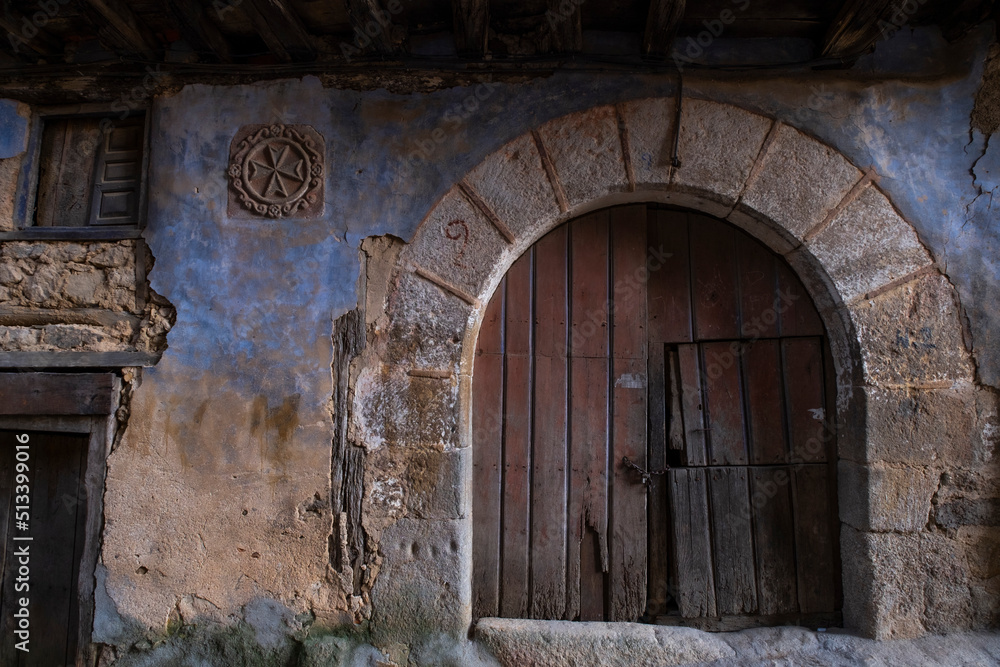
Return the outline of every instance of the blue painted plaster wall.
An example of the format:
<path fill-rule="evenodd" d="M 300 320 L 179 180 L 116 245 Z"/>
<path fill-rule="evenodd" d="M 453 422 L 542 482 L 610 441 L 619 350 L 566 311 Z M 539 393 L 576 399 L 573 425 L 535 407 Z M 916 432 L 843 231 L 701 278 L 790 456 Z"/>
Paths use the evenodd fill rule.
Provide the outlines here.
<path fill-rule="evenodd" d="M 394 95 L 383 91 L 361 92 L 323 88 L 315 78 L 241 87 L 192 86 L 157 102 L 153 138 L 150 215 L 146 237 L 156 260 L 151 286 L 176 305 L 178 316 L 162 366 L 146 372 L 150 380 L 167 371 L 176 379 L 203 376 L 250 395 L 263 392 L 278 400 L 293 393 L 306 397 L 301 409 L 315 417 L 323 413 L 330 390 L 330 321 L 357 304 L 358 249 L 361 238 L 389 233 L 410 240 L 424 214 L 453 183 L 500 145 L 547 120 L 577 110 L 626 99 L 673 93 L 676 76 L 563 73 L 521 84 L 455 88 L 429 94 Z M 947 46 L 933 34 L 904 31 L 853 72 L 808 75 L 723 77 L 688 75 L 686 93 L 727 101 L 782 118 L 833 145 L 860 166 L 875 166 L 889 195 L 957 285 L 971 320 L 983 380 L 1000 385 L 1000 355 L 992 355 L 1000 328 L 1000 264 L 997 260 L 999 204 L 987 191 L 997 187 L 998 144 L 970 130 L 969 119 L 991 31 L 983 29 L 957 46 Z M 311 125 L 327 139 L 326 213 L 317 220 L 237 220 L 226 217 L 225 172 L 230 140 L 241 125 L 274 121 Z M 962 74 L 917 82 L 904 76 L 914 59 L 936 68 L 927 53 L 954 60 L 949 68 Z M 424 157 L 413 170 L 402 168 L 406 158 L 420 152 Z M 905 71 L 900 81 L 884 73 L 885 66 Z"/>
<path fill-rule="evenodd" d="M 23 152 L 26 148 L 28 125 L 28 119 L 23 115 L 19 114 L 19 102 L 3 99 L 0 103 L 0 159 L 13 157 Z"/>

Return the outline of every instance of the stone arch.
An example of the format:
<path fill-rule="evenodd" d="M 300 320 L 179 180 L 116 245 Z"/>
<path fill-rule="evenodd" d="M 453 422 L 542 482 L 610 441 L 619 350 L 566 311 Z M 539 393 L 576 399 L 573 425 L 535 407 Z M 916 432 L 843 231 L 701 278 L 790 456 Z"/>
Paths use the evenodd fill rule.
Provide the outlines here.
<path fill-rule="evenodd" d="M 419 508 L 402 518 L 386 513 L 381 574 L 372 592 L 373 611 L 387 628 L 403 609 L 433 609 L 434 625 L 463 634 L 470 624 L 471 516 L 471 384 L 475 343 L 485 305 L 507 269 L 524 250 L 556 226 L 591 210 L 629 202 L 658 202 L 696 210 L 734 223 L 784 257 L 800 276 L 822 315 L 836 360 L 845 624 L 879 638 L 922 635 L 920 611 L 908 611 L 906 579 L 899 570 L 927 520 L 926 509 L 938 479 L 925 467 L 903 465 L 951 455 L 950 450 L 913 452 L 912 438 L 919 428 L 941 435 L 947 414 L 975 402 L 974 371 L 960 325 L 956 292 L 908 224 L 877 185 L 877 174 L 852 164 L 839 152 L 787 124 L 738 107 L 702 99 L 684 98 L 679 131 L 675 134 L 676 98 L 648 98 L 594 108 L 555 119 L 505 144 L 466 175 L 437 202 L 395 262 L 375 343 L 358 363 L 354 403 L 358 439 L 371 449 L 384 445 L 436 452 L 434 492 L 409 489 L 402 493 Z M 909 397 L 914 390 L 935 393 L 922 410 L 915 410 Z M 422 563 L 413 545 L 432 545 L 439 557 Z M 443 502 L 441 489 L 458 489 Z M 680 166 L 671 165 L 675 144 Z"/>

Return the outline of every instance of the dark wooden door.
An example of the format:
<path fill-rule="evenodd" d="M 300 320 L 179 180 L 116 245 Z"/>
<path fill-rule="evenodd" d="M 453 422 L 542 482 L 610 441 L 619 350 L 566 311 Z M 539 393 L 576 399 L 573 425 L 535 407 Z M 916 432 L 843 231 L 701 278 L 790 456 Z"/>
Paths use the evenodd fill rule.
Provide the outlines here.
<path fill-rule="evenodd" d="M 781 259 L 735 227 L 702 215 L 638 205 L 597 211 L 558 228 L 539 241 L 514 264 L 491 300 L 479 335 L 473 385 L 474 469 L 474 615 L 490 616 L 681 623 L 713 629 L 788 622 L 834 625 L 839 607 L 834 431 L 829 425 L 831 372 L 822 323 L 800 283 Z"/>
<path fill-rule="evenodd" d="M 15 514 L 20 502 L 17 476 L 16 437 L 20 432 L 0 431 L 0 535 L 3 539 L 2 560 L 2 594 L 0 605 L 0 665 L 15 667 L 76 665 L 79 624 L 78 586 L 80 559 L 83 547 L 86 506 L 84 479 L 87 456 L 88 437 L 84 435 L 28 432 L 28 467 L 30 507 L 27 526 L 17 524 L 21 517 Z M 22 597 L 28 597 L 30 652 L 17 651 L 16 644 L 20 639 L 14 632 L 19 621 L 14 617 Z M 21 578 L 19 550 L 27 546 L 29 550 L 27 583 Z"/>

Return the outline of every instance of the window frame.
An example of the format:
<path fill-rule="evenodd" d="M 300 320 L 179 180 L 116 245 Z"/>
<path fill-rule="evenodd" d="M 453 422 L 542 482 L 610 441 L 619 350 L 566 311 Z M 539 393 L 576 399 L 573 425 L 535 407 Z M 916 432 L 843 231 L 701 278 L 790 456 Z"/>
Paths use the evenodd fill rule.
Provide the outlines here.
<path fill-rule="evenodd" d="M 83 104 L 71 106 L 40 106 L 33 110 L 27 151 L 21 165 L 14 205 L 14 231 L 0 233 L 0 240 L 83 240 L 110 241 L 140 238 L 146 223 L 148 195 L 148 179 L 150 146 L 151 108 L 149 104 L 136 105 L 126 109 L 124 119 L 120 103 L 110 104 Z M 119 225 L 99 225 L 78 227 L 62 226 L 36 226 L 36 214 L 42 141 L 45 122 L 73 118 L 93 118 L 106 119 L 112 122 L 143 116 L 142 143 L 142 155 L 140 163 L 139 190 L 135 223 Z"/>

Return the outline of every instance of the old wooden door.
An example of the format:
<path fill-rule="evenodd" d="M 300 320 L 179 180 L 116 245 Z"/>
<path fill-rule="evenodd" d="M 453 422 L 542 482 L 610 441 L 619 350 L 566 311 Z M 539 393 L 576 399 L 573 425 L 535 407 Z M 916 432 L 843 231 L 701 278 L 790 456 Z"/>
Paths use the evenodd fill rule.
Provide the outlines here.
<path fill-rule="evenodd" d="M 76 665 L 77 659 L 79 620 L 78 589 L 79 566 L 84 540 L 86 498 L 84 480 L 87 457 L 88 435 L 30 432 L 26 459 L 30 502 L 27 523 L 19 523 L 23 517 L 16 511 L 22 503 L 16 472 L 16 432 L 0 431 L 0 535 L 3 539 L 0 564 L 2 595 L 0 599 L 0 665 L 15 667 Z M 15 618 L 21 597 L 28 598 L 29 652 L 18 651 L 15 644 L 22 639 L 14 634 L 21 620 Z M 26 546 L 28 558 L 19 555 Z"/>
<path fill-rule="evenodd" d="M 597 211 L 558 228 L 539 241 L 513 265 L 488 306 L 477 344 L 473 389 L 474 505 L 474 615 L 580 620 L 645 620 L 720 629 L 767 623 L 837 624 L 839 607 L 834 432 L 829 423 L 829 356 L 821 322 L 801 284 L 783 261 L 747 235 L 724 222 L 692 213 L 638 205 Z"/>

